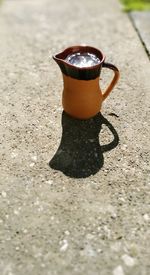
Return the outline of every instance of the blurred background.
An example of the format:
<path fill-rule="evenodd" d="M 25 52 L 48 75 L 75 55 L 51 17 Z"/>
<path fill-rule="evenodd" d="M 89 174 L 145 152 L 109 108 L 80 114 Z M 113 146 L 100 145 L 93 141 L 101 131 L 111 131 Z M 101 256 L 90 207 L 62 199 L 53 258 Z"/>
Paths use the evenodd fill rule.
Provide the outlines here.
<path fill-rule="evenodd" d="M 120 1 L 124 4 L 125 8 L 126 11 L 137 10 L 149 10 L 150 8 L 150 0 L 122 0 Z"/>

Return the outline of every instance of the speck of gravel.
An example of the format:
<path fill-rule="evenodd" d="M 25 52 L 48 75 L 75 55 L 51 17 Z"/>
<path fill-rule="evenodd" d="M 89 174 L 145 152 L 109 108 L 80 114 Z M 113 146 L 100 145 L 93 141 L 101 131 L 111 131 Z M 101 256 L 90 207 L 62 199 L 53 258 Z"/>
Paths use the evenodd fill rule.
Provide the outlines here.
<path fill-rule="evenodd" d="M 7 194 L 5 191 L 2 191 L 1 194 L 3 198 L 6 198 Z"/>
<path fill-rule="evenodd" d="M 39 205 L 40 204 L 39 199 L 38 197 L 34 203 L 34 205 Z"/>
<path fill-rule="evenodd" d="M 67 250 L 68 246 L 68 242 L 65 238 L 64 240 L 60 241 L 60 246 L 61 244 L 60 250 L 61 252 L 65 252 Z"/>
<path fill-rule="evenodd" d="M 132 257 L 126 254 L 123 254 L 125 255 L 121 255 L 123 256 L 121 257 L 125 264 L 127 266 L 131 267 L 135 265 L 135 259 Z"/>
<path fill-rule="evenodd" d="M 149 221 L 150 219 L 149 215 L 147 213 L 143 215 L 143 217 L 145 221 Z"/>
<path fill-rule="evenodd" d="M 33 156 L 31 156 L 31 160 L 35 162 L 37 161 L 37 156 L 35 155 Z"/>
<path fill-rule="evenodd" d="M 48 180 L 45 182 L 49 185 L 52 185 L 53 183 L 53 181 L 52 180 Z"/>
<path fill-rule="evenodd" d="M 70 233 L 67 229 L 65 232 L 65 235 L 70 235 Z"/>
<path fill-rule="evenodd" d="M 94 237 L 94 235 L 89 233 L 86 235 L 86 237 L 88 240 L 92 240 Z"/>
<path fill-rule="evenodd" d="M 119 197 L 118 200 L 118 201 L 125 202 L 125 199 L 123 197 Z"/>
<path fill-rule="evenodd" d="M 12 152 L 11 154 L 11 158 L 13 158 L 13 159 L 17 157 L 18 155 L 16 152 Z"/>
<path fill-rule="evenodd" d="M 14 212 L 15 215 L 19 215 L 19 211 L 15 209 Z"/>
<path fill-rule="evenodd" d="M 123 269 L 121 265 L 118 265 L 113 271 L 113 275 L 124 275 L 124 273 Z"/>

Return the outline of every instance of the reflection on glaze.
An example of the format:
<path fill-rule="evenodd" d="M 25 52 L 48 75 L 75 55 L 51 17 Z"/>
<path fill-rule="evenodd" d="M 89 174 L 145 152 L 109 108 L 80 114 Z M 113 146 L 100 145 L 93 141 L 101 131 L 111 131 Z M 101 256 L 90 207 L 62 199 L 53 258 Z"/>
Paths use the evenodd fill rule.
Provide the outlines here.
<path fill-rule="evenodd" d="M 65 60 L 69 63 L 77 67 L 81 67 L 79 68 L 85 67 L 89 67 L 97 65 L 100 63 L 100 59 L 95 55 L 87 52 L 83 53 L 77 52 L 78 53 L 71 54 L 67 56 Z"/>

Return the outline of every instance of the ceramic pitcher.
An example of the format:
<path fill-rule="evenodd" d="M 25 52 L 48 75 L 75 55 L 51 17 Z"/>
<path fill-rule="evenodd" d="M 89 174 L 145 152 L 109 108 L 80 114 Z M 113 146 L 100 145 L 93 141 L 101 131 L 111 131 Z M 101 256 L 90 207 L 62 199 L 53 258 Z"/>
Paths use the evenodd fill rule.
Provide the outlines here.
<path fill-rule="evenodd" d="M 104 54 L 100 50 L 93 47 L 87 46 L 73 46 L 66 49 L 60 53 L 59 53 L 52 57 L 56 61 L 60 68 L 63 76 L 64 87 L 63 91 L 62 100 L 64 111 L 73 117 L 80 119 L 88 119 L 94 116 L 99 112 L 100 112 L 103 101 L 105 100 L 112 90 L 116 84 L 119 78 L 119 71 L 116 66 L 107 62 L 106 64 Z M 66 58 L 70 55 L 75 53 L 90 53 L 96 56 L 100 61 L 98 64 L 92 66 L 82 67 L 78 67 L 75 65 L 68 62 Z M 102 92 L 100 86 L 100 75 L 102 68 L 108 68 L 113 70 L 114 74 L 113 78 L 106 91 Z"/>

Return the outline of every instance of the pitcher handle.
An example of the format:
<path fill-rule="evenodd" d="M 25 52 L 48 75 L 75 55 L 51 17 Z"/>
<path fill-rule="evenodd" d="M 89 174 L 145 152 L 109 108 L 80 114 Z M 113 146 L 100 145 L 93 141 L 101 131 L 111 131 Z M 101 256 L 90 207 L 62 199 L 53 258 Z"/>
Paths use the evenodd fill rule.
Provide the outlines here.
<path fill-rule="evenodd" d="M 113 70 L 114 74 L 114 76 L 111 82 L 104 93 L 103 94 L 103 101 L 105 100 L 112 90 L 116 84 L 119 78 L 120 74 L 118 68 L 114 65 L 113 64 L 104 62 L 102 66 L 106 68 L 108 68 L 112 70 Z"/>

